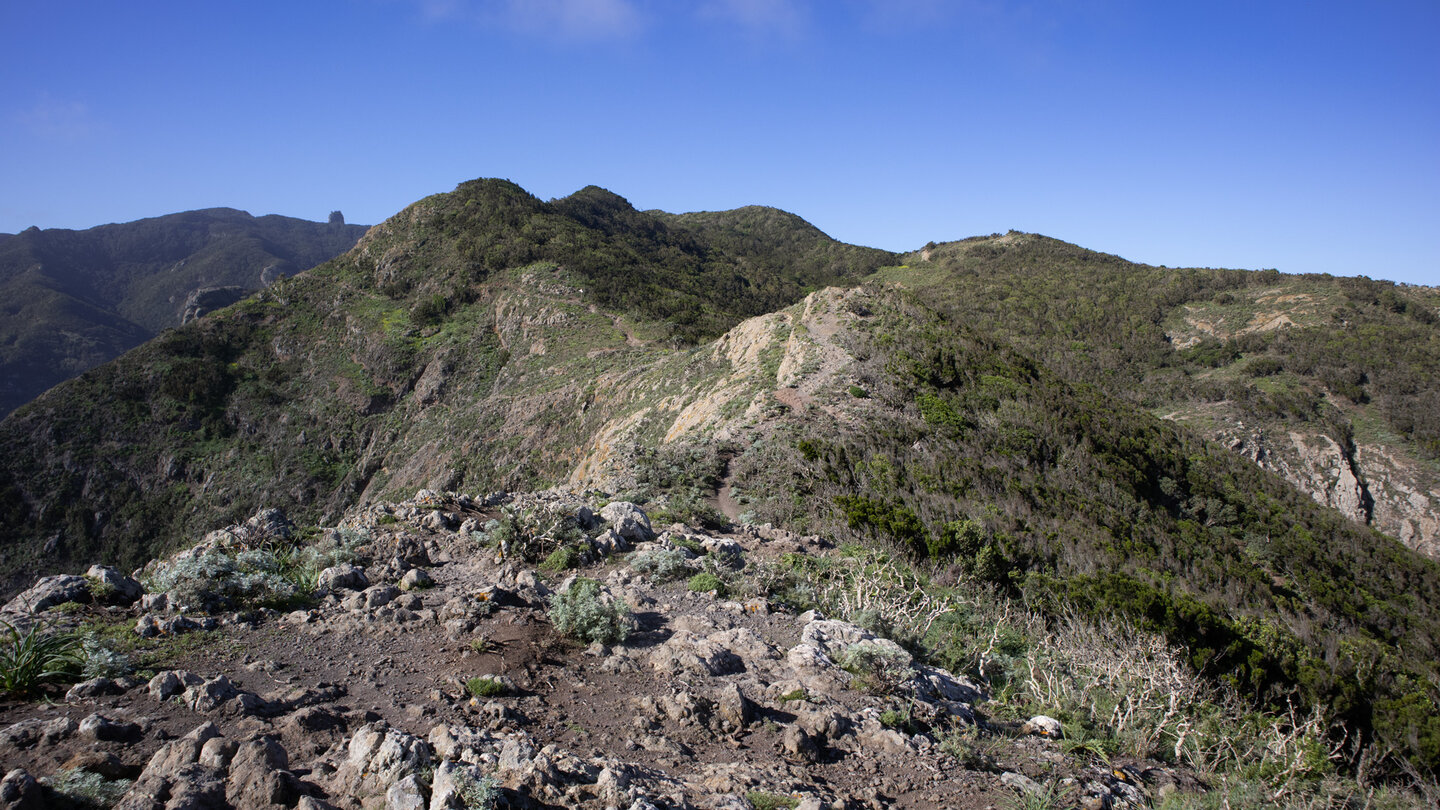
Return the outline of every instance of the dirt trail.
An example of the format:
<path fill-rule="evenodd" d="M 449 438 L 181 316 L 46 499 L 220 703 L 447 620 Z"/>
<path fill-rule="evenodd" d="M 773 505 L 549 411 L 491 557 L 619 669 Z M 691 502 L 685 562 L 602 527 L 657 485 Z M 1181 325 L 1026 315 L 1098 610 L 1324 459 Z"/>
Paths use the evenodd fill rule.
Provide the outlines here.
<path fill-rule="evenodd" d="M 733 484 L 735 477 L 731 464 L 727 461 L 723 480 L 712 505 L 722 513 L 732 524 L 737 522 L 741 511 L 740 505 L 733 495 Z"/>

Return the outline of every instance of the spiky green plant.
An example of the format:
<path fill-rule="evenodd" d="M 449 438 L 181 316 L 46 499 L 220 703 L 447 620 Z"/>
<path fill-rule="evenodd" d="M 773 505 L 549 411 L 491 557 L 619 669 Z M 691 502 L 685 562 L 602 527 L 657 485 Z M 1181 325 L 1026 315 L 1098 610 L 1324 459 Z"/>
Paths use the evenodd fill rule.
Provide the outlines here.
<path fill-rule="evenodd" d="M 71 633 L 45 632 L 37 622 L 23 632 L 8 622 L 0 620 L 0 691 L 18 695 L 30 694 L 43 684 L 71 680 L 79 673 L 82 664 L 80 639 Z"/>

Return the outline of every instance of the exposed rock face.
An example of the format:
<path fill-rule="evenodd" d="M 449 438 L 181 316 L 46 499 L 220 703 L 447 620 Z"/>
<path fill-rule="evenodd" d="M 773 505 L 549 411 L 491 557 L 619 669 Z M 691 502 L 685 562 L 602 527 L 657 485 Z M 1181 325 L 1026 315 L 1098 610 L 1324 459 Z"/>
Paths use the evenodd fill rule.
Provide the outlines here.
<path fill-rule="evenodd" d="M 210 312 L 232 305 L 251 294 L 253 290 L 236 286 L 225 286 L 223 287 L 206 287 L 197 289 L 190 292 L 180 310 L 179 323 L 183 325 L 199 318 Z"/>
<path fill-rule="evenodd" d="M 1424 472 L 1420 465 L 1400 453 L 1385 447 L 1362 444 L 1357 447 L 1356 458 L 1365 475 L 1374 503 L 1373 526 L 1399 539 L 1408 546 L 1435 559 L 1440 559 L 1440 483 Z"/>
<path fill-rule="evenodd" d="M 1396 449 L 1357 442 L 1352 454 L 1329 436 L 1288 431 L 1281 440 L 1271 431 L 1235 426 L 1220 432 L 1216 439 L 1266 470 L 1274 471 L 1319 503 L 1334 508 L 1352 520 L 1390 535 L 1423 554 L 1440 560 L 1440 494 L 1433 476 L 1424 466 Z"/>
<path fill-rule="evenodd" d="M 1310 495 L 1316 502 L 1333 508 L 1358 523 L 1369 524 L 1371 520 L 1371 499 L 1357 473 L 1351 458 L 1330 436 L 1289 432 L 1284 440 L 1273 439 L 1264 431 L 1253 431 L 1247 436 L 1236 436 L 1228 442 L 1231 449 L 1250 459 L 1263 468 L 1276 472 Z"/>

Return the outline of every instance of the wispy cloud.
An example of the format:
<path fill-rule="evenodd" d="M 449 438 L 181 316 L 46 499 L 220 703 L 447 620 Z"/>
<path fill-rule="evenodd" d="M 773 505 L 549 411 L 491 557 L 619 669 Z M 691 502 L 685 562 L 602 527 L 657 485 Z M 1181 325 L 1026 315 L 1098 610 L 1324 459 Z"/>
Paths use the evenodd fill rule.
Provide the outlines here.
<path fill-rule="evenodd" d="M 699 8 L 699 14 L 703 19 L 717 20 L 739 25 L 753 34 L 768 35 L 794 36 L 803 32 L 808 26 L 810 14 L 808 4 L 800 0 L 707 0 Z"/>
<path fill-rule="evenodd" d="M 629 38 L 645 27 L 646 18 L 634 0 L 414 0 L 423 17 L 430 21 L 469 20 L 488 26 L 499 26 L 535 35 L 572 40 L 595 40 Z"/>
<path fill-rule="evenodd" d="M 33 106 L 13 113 L 10 117 L 22 130 L 37 138 L 72 141 L 88 137 L 98 130 L 99 124 L 92 116 L 87 105 L 79 101 L 56 99 L 43 94 Z"/>
<path fill-rule="evenodd" d="M 861 0 L 857 3 L 866 22 L 890 30 L 901 30 L 945 22 L 964 12 L 972 12 L 977 4 L 966 0 Z"/>

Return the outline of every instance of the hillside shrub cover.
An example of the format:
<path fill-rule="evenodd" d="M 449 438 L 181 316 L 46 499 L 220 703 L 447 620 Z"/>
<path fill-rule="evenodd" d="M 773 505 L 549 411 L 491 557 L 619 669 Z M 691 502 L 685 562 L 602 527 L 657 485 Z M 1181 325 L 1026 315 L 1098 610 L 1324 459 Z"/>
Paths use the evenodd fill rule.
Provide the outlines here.
<path fill-rule="evenodd" d="M 1440 768 L 1440 648 L 1440 567 L 1379 534 L 1355 525 L 1248 462 L 1087 383 L 1069 383 L 1008 346 L 936 311 L 919 295 L 874 296 L 858 375 L 876 403 L 863 432 L 844 429 L 814 415 L 747 449 L 732 464 L 759 520 L 875 542 L 988 585 L 1048 616 L 1121 617 L 1183 649 L 1186 665 L 1257 707 L 1317 709 L 1326 720 L 1325 741 L 1349 746 L 1351 768 L 1395 752 L 1424 771 Z"/>
<path fill-rule="evenodd" d="M 1399 778 L 1400 790 L 1385 785 L 1384 751 L 1362 752 L 1355 739 L 1337 738 L 1330 718 L 1321 706 L 1260 707 L 1231 684 L 1202 676 L 1192 667 L 1188 650 L 1129 618 L 1068 608 L 1059 613 L 1042 612 L 996 590 L 992 584 L 966 576 L 954 580 L 944 568 L 925 561 L 917 566 L 880 549 L 854 544 L 825 555 L 792 555 L 746 572 L 773 602 L 801 587 L 816 595 L 814 605 L 830 617 L 887 629 L 884 635 L 903 645 L 920 660 L 971 677 L 990 698 L 976 707 L 997 720 L 1017 723 L 1039 713 L 1058 718 L 1067 730 L 1061 749 L 1076 757 L 1152 759 L 1194 769 L 1212 788 L 1203 794 L 1176 793 L 1159 806 L 1176 808 L 1239 806 L 1293 810 L 1326 806 L 1416 808 L 1438 793 L 1433 779 Z M 998 769 L 996 739 L 981 725 L 942 722 L 927 729 L 968 768 Z M 899 660 L 872 643 L 857 645 L 842 658 L 858 676 L 855 687 L 874 689 L 907 677 Z M 893 675 L 884 681 L 874 678 L 893 660 Z M 1357 755 L 1364 761 L 1356 780 Z"/>

